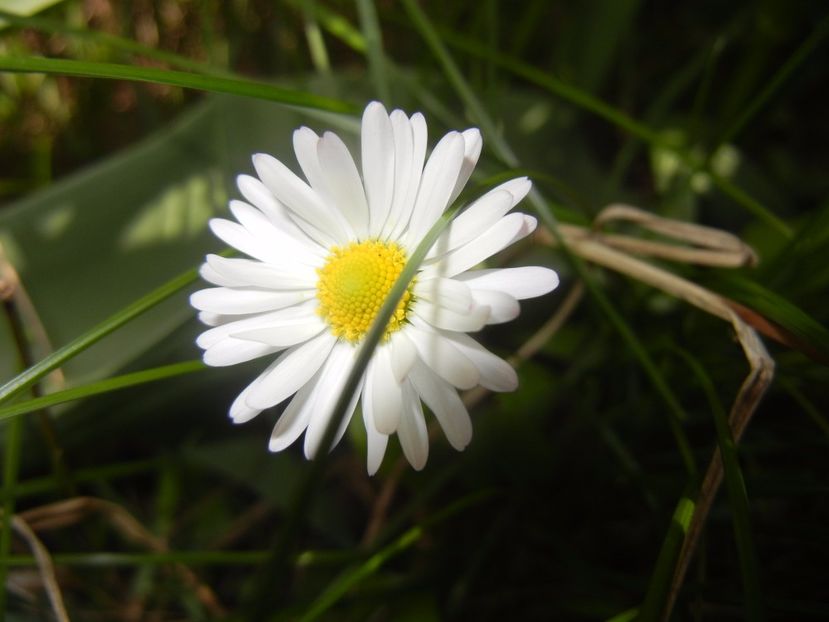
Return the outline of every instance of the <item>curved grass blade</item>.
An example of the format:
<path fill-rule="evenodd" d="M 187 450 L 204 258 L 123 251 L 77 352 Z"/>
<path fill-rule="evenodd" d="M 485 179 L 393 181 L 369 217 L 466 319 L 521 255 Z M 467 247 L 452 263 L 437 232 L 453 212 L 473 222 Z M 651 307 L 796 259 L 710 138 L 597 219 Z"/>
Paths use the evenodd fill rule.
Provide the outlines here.
<path fill-rule="evenodd" d="M 368 59 L 370 76 L 377 95 L 381 101 L 390 102 L 390 90 L 385 58 L 382 41 L 382 31 L 378 20 L 376 8 L 372 0 L 356 0 L 357 7 L 363 35 L 366 45 L 366 55 Z"/>
<path fill-rule="evenodd" d="M 76 387 L 51 393 L 34 399 L 0 408 L 0 421 L 12 418 L 63 403 L 117 390 L 208 369 L 200 360 L 193 360 L 149 369 L 113 377 Z"/>
<path fill-rule="evenodd" d="M 247 612 L 248 619 L 266 619 L 269 612 L 274 610 L 289 582 L 286 574 L 290 567 L 288 563 L 293 545 L 302 520 L 307 513 L 326 464 L 327 452 L 354 396 L 370 360 L 383 335 L 391 317 L 428 252 L 456 213 L 455 209 L 444 213 L 426 234 L 410 257 L 388 294 L 364 339 L 338 398 L 320 443 L 321 451 L 308 470 L 305 480 L 299 487 L 297 495 L 292 504 L 292 511 L 285 521 L 275 540 L 271 555 L 259 574 L 259 580 L 252 593 Z M 284 587 L 276 590 L 275 585 Z"/>
<path fill-rule="evenodd" d="M 304 108 L 310 108 L 332 112 L 347 113 L 355 113 L 360 112 L 356 106 L 348 102 L 300 91 L 282 88 L 268 83 L 246 79 L 213 76 L 148 67 L 142 67 L 129 65 L 36 57 L 18 57 L 2 56 L 0 60 L 0 71 L 55 74 L 82 77 L 125 80 L 163 84 L 198 90 L 224 93 L 261 99 Z"/>
<path fill-rule="evenodd" d="M 409 548 L 421 539 L 427 526 L 440 522 L 466 508 L 484 501 L 492 497 L 494 492 L 485 490 L 467 496 L 431 516 L 419 525 L 412 527 L 390 544 L 384 547 L 360 564 L 344 572 L 332 582 L 314 602 L 310 609 L 300 618 L 300 622 L 310 622 L 316 620 L 347 594 L 349 590 L 366 578 L 374 574 L 390 559 Z"/>
<path fill-rule="evenodd" d="M 549 206 L 536 190 L 532 190 L 529 197 L 542 219 L 549 228 L 586 285 L 589 292 L 636 357 L 657 391 L 669 407 L 668 421 L 689 476 L 693 479 L 697 479 L 697 471 L 689 443 L 680 423 L 687 418 L 679 401 L 634 332 L 595 283 L 582 260 L 569 251 L 558 233 L 556 220 Z M 520 166 L 518 161 L 508 144 L 501 136 L 486 109 L 474 93 L 442 42 L 441 38 L 427 16 L 414 0 L 402 0 L 413 23 L 431 49 L 458 94 L 480 123 L 487 137 L 494 140 L 494 149 L 502 159 L 514 167 Z"/>
<path fill-rule="evenodd" d="M 492 61 L 510 72 L 582 109 L 592 113 L 633 135 L 651 144 L 674 152 L 686 165 L 696 170 L 700 165 L 687 152 L 663 140 L 657 132 L 600 99 L 541 70 L 526 64 L 521 61 L 493 51 L 457 33 L 441 30 L 439 36 L 448 43 L 470 54 Z M 717 187 L 738 204 L 786 238 L 790 238 L 793 234 L 792 229 L 765 206 L 727 179 L 714 173 L 710 169 L 705 169 Z"/>
<path fill-rule="evenodd" d="M 196 269 L 191 269 L 176 277 L 111 316 L 85 333 L 43 359 L 0 387 L 0 404 L 6 402 L 37 382 L 50 372 L 85 350 L 134 318 L 171 296 L 196 280 L 198 273 Z"/>
<path fill-rule="evenodd" d="M 221 76 L 230 78 L 235 77 L 233 73 L 210 64 L 196 61 L 174 53 L 148 46 L 127 38 L 88 28 L 77 28 L 69 26 L 61 22 L 39 17 L 25 17 L 0 9 L 0 18 L 15 26 L 31 28 L 43 32 L 62 35 L 89 41 L 123 52 L 167 63 L 174 67 L 208 75 Z"/>
<path fill-rule="evenodd" d="M 678 352 L 688 365 L 706 396 L 711 407 L 716 428 L 717 440 L 733 515 L 733 525 L 743 583 L 745 600 L 745 619 L 751 622 L 762 622 L 765 618 L 762 593 L 758 571 L 758 564 L 750 518 L 749 504 L 744 480 L 739 462 L 737 448 L 729 425 L 726 411 L 719 399 L 713 380 L 700 362 L 687 352 L 678 349 Z"/>

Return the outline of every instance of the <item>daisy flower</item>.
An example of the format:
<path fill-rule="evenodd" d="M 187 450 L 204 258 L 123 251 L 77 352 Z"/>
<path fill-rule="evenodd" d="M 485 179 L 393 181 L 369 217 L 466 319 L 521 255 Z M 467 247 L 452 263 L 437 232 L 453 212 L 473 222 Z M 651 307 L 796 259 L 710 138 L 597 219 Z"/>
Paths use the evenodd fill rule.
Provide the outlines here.
<path fill-rule="evenodd" d="M 304 181 L 280 161 L 264 153 L 252 156 L 257 177 L 239 175 L 237 185 L 246 201 L 232 200 L 229 207 L 236 221 L 216 218 L 209 222 L 214 234 L 249 258 L 208 255 L 199 274 L 216 287 L 196 291 L 189 300 L 210 327 L 197 338 L 206 365 L 227 366 L 262 357 L 275 357 L 259 376 L 240 393 L 229 409 L 234 423 L 247 422 L 263 411 L 291 398 L 275 424 L 268 449 L 281 452 L 304 434 L 305 456 L 315 456 L 362 341 L 409 256 L 467 183 L 481 152 L 482 138 L 478 129 L 446 133 L 426 160 L 427 128 L 421 113 L 388 112 L 379 102 L 371 102 L 364 111 L 361 128 L 361 172 L 342 140 L 331 131 L 319 136 L 306 126 L 295 131 L 292 142 Z M 475 269 L 482 261 L 532 232 L 538 222 L 530 215 L 509 212 L 532 187 L 528 178 L 517 178 L 498 186 L 472 203 L 449 224 L 429 251 L 390 320 L 334 439 L 340 441 L 359 400 L 367 436 L 369 474 L 378 470 L 390 437 L 396 433 L 404 454 L 415 470 L 425 466 L 429 444 L 422 403 L 435 415 L 451 445 L 460 451 L 470 442 L 473 426 L 457 391 L 480 385 L 494 391 L 513 391 L 519 382 L 512 367 L 467 335 L 491 324 L 506 322 L 519 315 L 519 300 L 546 294 L 558 285 L 556 272 L 542 267 Z"/>

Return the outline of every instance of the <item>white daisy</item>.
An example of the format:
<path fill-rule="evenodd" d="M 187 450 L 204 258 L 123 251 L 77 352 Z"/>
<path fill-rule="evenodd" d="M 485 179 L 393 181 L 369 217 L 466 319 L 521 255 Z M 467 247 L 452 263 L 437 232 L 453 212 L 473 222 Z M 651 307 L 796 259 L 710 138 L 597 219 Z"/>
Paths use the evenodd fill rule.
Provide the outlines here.
<path fill-rule="evenodd" d="M 229 410 L 233 422 L 243 423 L 292 397 L 273 429 L 268 448 L 276 453 L 292 444 L 305 431 L 304 454 L 311 459 L 317 452 L 335 404 L 367 331 L 410 254 L 467 183 L 481 151 L 482 139 L 478 129 L 446 133 L 425 163 L 427 132 L 424 116 L 395 110 L 389 115 L 381 103 L 371 102 L 364 111 L 361 130 L 362 176 L 343 141 L 330 131 L 319 136 L 305 126 L 294 132 L 294 149 L 307 183 L 279 161 L 265 153 L 252 156 L 258 178 L 240 175 L 237 184 L 246 201 L 229 202 L 235 220 L 212 219 L 209 226 L 218 237 L 251 258 L 207 256 L 200 275 L 215 286 L 192 294 L 191 302 L 209 328 L 196 339 L 209 366 L 225 366 L 280 353 L 236 399 Z M 465 333 L 516 318 L 520 300 L 545 294 L 558 286 L 557 273 L 542 267 L 471 270 L 479 263 L 535 230 L 536 218 L 520 213 L 507 213 L 531 190 L 528 178 L 517 178 L 496 187 L 468 206 L 442 233 L 426 257 L 395 312 L 367 368 L 335 438 L 340 440 L 360 400 L 368 442 L 368 471 L 372 475 L 380 466 L 390 435 L 397 434 L 404 454 L 415 469 L 422 469 L 428 457 L 428 437 L 421 401 L 434 413 L 452 446 L 461 451 L 471 441 L 471 420 L 456 390 L 482 386 L 494 391 L 512 391 L 518 386 L 514 369 Z"/>

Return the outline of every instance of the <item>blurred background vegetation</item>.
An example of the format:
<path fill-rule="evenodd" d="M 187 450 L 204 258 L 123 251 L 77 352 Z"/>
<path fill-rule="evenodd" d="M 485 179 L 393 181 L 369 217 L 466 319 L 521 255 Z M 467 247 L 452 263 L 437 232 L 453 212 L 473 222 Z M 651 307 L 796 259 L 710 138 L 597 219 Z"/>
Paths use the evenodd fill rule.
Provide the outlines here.
<path fill-rule="evenodd" d="M 100 342 L 69 352 L 35 392 L 0 392 L 3 516 L 19 515 L 48 549 L 69 617 L 80 620 L 275 619 L 380 620 L 827 620 L 829 385 L 829 174 L 829 9 L 824 1 L 669 2 L 637 0 L 436 2 L 307 0 L 14 0 L 0 5 L 0 245 L 26 291 L 7 299 L 0 334 L 0 377 L 4 382 L 61 346 L 90 335 Z M 670 591 L 689 508 L 716 447 L 729 441 L 717 428 L 750 368 L 728 324 L 641 282 L 580 260 L 535 238 L 499 260 L 503 264 L 546 264 L 560 271 L 563 284 L 555 294 L 525 304 L 519 321 L 485 330 L 482 341 L 506 358 L 556 315 L 575 287 L 589 285 L 575 310 L 521 367 L 518 393 L 483 397 L 472 410 L 476 436 L 467 452 L 457 455 L 438 434 L 423 472 L 403 467 L 395 445 L 377 477 L 367 478 L 359 422 L 317 476 L 297 448 L 272 456 L 265 445 L 278 411 L 231 428 L 226 407 L 262 363 L 208 371 L 195 362 L 197 325 L 185 297 L 198 285 L 185 273 L 220 246 L 206 231 L 206 220 L 225 211 L 238 173 L 251 173 L 250 153 L 266 150 L 292 165 L 290 131 L 302 124 L 335 129 L 355 144 L 358 112 L 372 98 L 427 115 L 431 145 L 447 129 L 481 126 L 485 148 L 469 197 L 507 177 L 528 173 L 540 193 L 522 209 L 538 211 L 545 226 L 589 224 L 607 203 L 627 202 L 664 217 L 721 228 L 745 239 L 760 256 L 757 268 L 724 269 L 657 264 L 745 306 L 777 364 L 774 382 L 739 444 L 738 459 L 714 505 L 673 608 Z M 0 543 L 1 607 L 9 620 L 51 619 L 55 594 L 25 538 L 5 520 Z M 74 386 L 85 399 L 34 409 L 28 399 Z M 203 77 L 200 89 L 183 88 L 172 70 Z M 42 57 L 75 61 L 67 65 L 23 66 Z M 120 378 L 130 379 L 158 381 L 115 391 Z"/>

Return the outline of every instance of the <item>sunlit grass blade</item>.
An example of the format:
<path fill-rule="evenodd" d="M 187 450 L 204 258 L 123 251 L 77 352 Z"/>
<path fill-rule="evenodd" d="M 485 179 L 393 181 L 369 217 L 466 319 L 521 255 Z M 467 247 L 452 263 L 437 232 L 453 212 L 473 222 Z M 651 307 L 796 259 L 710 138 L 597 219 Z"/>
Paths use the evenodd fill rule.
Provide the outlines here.
<path fill-rule="evenodd" d="M 81 77 L 125 80 L 163 84 L 198 90 L 251 97 L 299 107 L 344 113 L 357 113 L 359 108 L 348 102 L 296 90 L 287 89 L 263 82 L 251 80 L 207 75 L 139 66 L 37 57 L 1 56 L 0 61 L 0 71 L 55 74 Z"/>
<path fill-rule="evenodd" d="M 9 400 L 36 383 L 51 371 L 59 367 L 128 322 L 171 296 L 196 280 L 198 273 L 194 268 L 176 277 L 114 314 L 85 333 L 43 359 L 0 387 L 0 404 Z"/>
<path fill-rule="evenodd" d="M 745 619 L 751 622 L 760 622 L 765 619 L 762 593 L 758 571 L 759 567 L 751 524 L 748 497 L 735 442 L 728 421 L 727 413 L 719 398 L 712 378 L 698 360 L 685 351 L 678 352 L 689 366 L 708 400 L 714 418 L 720 455 L 723 463 L 724 476 L 729 496 L 734 531 L 745 594 Z"/>
<path fill-rule="evenodd" d="M 194 360 L 112 377 L 103 380 L 64 390 L 59 391 L 23 402 L 14 404 L 0 408 L 0 421 L 36 411 L 59 404 L 138 385 L 174 377 L 208 369 L 200 360 Z"/>
<path fill-rule="evenodd" d="M 304 20 L 304 27 L 305 35 L 311 59 L 313 65 L 319 73 L 324 74 L 330 73 L 331 69 L 328 51 L 313 9 L 317 0 L 302 0 L 302 4 Z"/>
<path fill-rule="evenodd" d="M 42 32 L 62 35 L 92 42 L 122 52 L 167 63 L 174 67 L 207 75 L 234 77 L 233 73 L 217 66 L 195 60 L 161 49 L 145 45 L 133 40 L 89 28 L 79 28 L 68 26 L 64 23 L 45 18 L 19 16 L 0 9 L 0 18 L 15 26 L 31 28 Z"/>
<path fill-rule="evenodd" d="M 372 0 L 356 0 L 359 17 L 364 39 L 366 44 L 366 55 L 368 59 L 370 75 L 376 92 L 381 101 L 390 102 L 391 98 L 385 56 L 383 51 L 382 32 L 378 19 L 376 8 Z"/>

